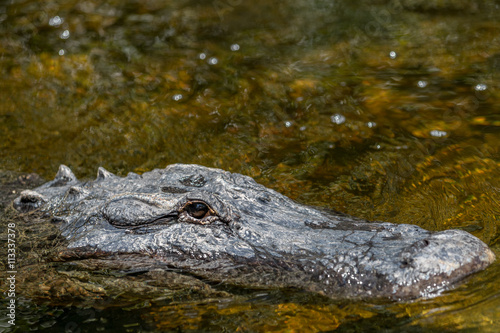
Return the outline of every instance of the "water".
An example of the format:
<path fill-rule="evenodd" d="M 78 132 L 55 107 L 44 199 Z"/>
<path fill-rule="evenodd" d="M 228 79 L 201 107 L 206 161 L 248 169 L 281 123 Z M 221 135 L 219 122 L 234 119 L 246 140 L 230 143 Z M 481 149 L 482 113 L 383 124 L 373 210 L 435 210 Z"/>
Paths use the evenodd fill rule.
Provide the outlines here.
<path fill-rule="evenodd" d="M 487 242 L 499 257 L 500 175 L 500 55 L 499 30 L 500 4 L 496 1 L 360 1 L 339 2 L 327 1 L 249 2 L 241 0 L 201 1 L 69 1 L 3 1 L 0 6 L 0 170 L 35 172 L 47 179 L 53 177 L 60 163 L 70 166 L 80 178 L 93 178 L 99 165 L 122 176 L 131 171 L 142 172 L 177 162 L 201 164 L 250 175 L 263 184 L 304 203 L 332 208 L 367 219 L 416 224 L 433 231 L 461 227 Z M 216 290 L 207 297 L 202 290 L 169 297 L 139 277 L 117 278 L 108 272 L 82 277 L 69 269 L 29 263 L 21 290 L 18 321 L 14 331 L 33 329 L 69 332 L 103 330 L 139 332 L 164 330 L 207 331 L 365 331 L 370 330 L 405 331 L 496 331 L 500 316 L 499 263 L 468 279 L 464 284 L 435 298 L 408 302 L 347 302 L 291 291 Z"/>

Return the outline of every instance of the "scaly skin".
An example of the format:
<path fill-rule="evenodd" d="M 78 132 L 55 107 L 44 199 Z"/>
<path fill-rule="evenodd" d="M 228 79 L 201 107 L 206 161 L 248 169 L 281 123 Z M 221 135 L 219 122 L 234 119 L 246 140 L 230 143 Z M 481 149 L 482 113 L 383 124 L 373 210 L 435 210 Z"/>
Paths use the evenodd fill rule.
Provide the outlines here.
<path fill-rule="evenodd" d="M 401 299 L 432 295 L 470 274 L 483 269 L 495 260 L 493 252 L 481 241 L 467 232 L 456 230 L 431 232 L 414 225 L 370 222 L 332 212 L 328 212 L 299 204 L 282 195 L 259 184 L 249 177 L 221 170 L 194 165 L 176 164 L 139 175 L 132 173 L 122 179 L 99 167 L 97 180 L 85 182 L 78 181 L 69 168 L 61 166 L 55 179 L 32 191 L 23 191 L 12 205 L 21 212 L 38 210 L 60 225 L 63 236 L 69 240 L 68 248 L 80 258 L 94 256 L 106 257 L 120 255 L 134 267 L 143 264 L 144 269 L 160 268 L 173 269 L 212 281 L 259 288 L 291 287 L 320 293 L 333 297 L 355 298 L 366 297 L 383 297 Z"/>

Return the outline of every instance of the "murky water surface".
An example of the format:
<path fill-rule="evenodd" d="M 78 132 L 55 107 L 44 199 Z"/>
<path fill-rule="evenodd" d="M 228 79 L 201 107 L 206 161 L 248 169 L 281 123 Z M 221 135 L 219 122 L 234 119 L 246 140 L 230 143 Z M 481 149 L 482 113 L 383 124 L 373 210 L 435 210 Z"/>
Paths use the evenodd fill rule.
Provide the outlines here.
<path fill-rule="evenodd" d="M 142 172 L 177 162 L 195 163 L 242 173 L 301 202 L 332 208 L 369 219 L 416 224 L 433 231 L 459 227 L 479 237 L 500 256 L 500 2 L 459 0 L 329 1 L 324 0 L 260 1 L 227 0 L 203 1 L 30 1 L 0 1 L 0 170 L 35 172 L 47 179 L 53 177 L 60 163 L 70 166 L 80 178 L 93 177 L 99 165 L 122 176 L 129 171 Z M 87 272 L 36 264 L 36 260 L 25 267 L 25 277 L 18 282 L 19 298 L 16 333 L 32 329 L 73 332 L 107 331 L 134 332 L 170 330 L 199 331 L 375 331 L 496 331 L 500 325 L 500 267 L 498 261 L 485 271 L 471 277 L 458 288 L 433 298 L 406 302 L 369 301 L 365 302 L 337 301 L 291 291 L 220 290 L 206 298 L 203 289 L 169 298 L 149 282 Z M 10 330 L 3 320 L 0 331 Z"/>

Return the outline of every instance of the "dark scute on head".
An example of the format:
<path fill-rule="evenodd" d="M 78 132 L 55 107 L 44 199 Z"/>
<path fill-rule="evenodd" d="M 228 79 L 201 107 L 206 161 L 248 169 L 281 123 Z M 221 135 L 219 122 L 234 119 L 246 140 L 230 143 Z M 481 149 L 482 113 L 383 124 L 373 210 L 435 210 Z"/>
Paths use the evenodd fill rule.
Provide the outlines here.
<path fill-rule="evenodd" d="M 178 180 L 180 183 L 186 186 L 195 187 L 203 187 L 206 183 L 206 181 L 203 175 L 199 174 L 192 174 L 194 175 L 187 176 Z"/>
<path fill-rule="evenodd" d="M 165 193 L 180 194 L 188 192 L 187 190 L 178 187 L 170 186 L 162 186 L 160 189 L 161 191 Z"/>

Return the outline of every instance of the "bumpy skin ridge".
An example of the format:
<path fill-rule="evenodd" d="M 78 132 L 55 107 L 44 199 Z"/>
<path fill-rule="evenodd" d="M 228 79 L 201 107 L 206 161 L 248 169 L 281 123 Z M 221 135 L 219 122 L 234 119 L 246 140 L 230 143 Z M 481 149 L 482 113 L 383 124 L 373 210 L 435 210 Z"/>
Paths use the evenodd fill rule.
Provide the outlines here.
<path fill-rule="evenodd" d="M 69 240 L 69 248 L 78 250 L 79 257 L 92 255 L 141 254 L 155 260 L 146 260 L 148 268 L 161 267 L 173 268 L 211 280 L 252 287 L 293 287 L 337 297 L 357 298 L 362 297 L 386 297 L 398 299 L 431 295 L 470 274 L 483 269 L 495 260 L 495 256 L 485 244 L 467 232 L 452 230 L 433 233 L 414 225 L 370 222 L 301 205 L 280 194 L 257 183 L 250 177 L 221 170 L 194 165 L 176 164 L 139 175 L 131 173 L 121 179 L 100 167 L 95 181 L 80 182 L 66 166 L 61 166 L 54 180 L 32 191 L 25 191 L 12 203 L 19 212 L 38 210 L 59 224 L 63 235 Z"/>

